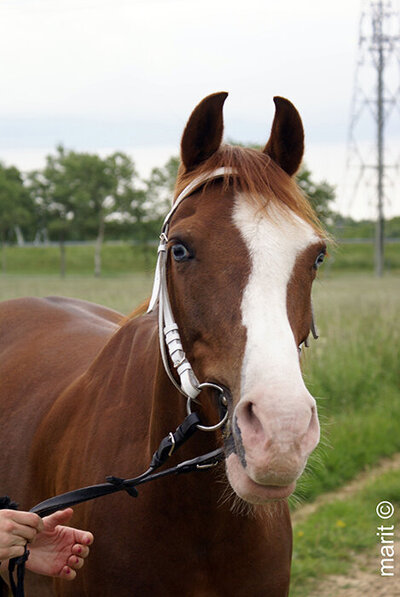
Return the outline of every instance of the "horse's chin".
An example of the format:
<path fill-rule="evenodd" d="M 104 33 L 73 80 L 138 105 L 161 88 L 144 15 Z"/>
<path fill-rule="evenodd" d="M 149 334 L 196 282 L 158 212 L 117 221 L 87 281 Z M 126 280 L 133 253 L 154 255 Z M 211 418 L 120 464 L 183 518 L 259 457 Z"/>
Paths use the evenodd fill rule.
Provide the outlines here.
<path fill-rule="evenodd" d="M 271 501 L 282 500 L 289 497 L 295 489 L 296 485 L 296 480 L 288 485 L 264 485 L 257 483 L 251 479 L 242 465 L 237 455 L 234 453 L 229 455 L 226 461 L 226 467 L 228 479 L 231 486 L 237 495 L 246 502 L 253 504 L 264 504 Z"/>

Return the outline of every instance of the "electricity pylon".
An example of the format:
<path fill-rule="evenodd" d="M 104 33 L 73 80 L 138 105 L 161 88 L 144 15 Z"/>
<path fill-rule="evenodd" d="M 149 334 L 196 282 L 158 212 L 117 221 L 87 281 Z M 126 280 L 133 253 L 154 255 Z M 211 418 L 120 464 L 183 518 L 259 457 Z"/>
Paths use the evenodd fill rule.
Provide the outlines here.
<path fill-rule="evenodd" d="M 372 183 L 375 190 L 376 220 L 375 255 L 375 271 L 377 276 L 382 276 L 384 267 L 384 212 L 388 196 L 388 188 L 400 169 L 400 154 L 395 155 L 393 148 L 389 147 L 397 133 L 398 153 L 400 132 L 388 128 L 392 121 L 399 120 L 400 114 L 400 14 L 398 2 L 389 0 L 363 0 L 362 5 L 359 30 L 358 53 L 349 130 L 347 169 L 357 170 L 357 180 L 353 193 L 354 197 L 358 193 L 363 182 L 365 186 Z M 368 142 L 374 138 L 372 148 Z"/>

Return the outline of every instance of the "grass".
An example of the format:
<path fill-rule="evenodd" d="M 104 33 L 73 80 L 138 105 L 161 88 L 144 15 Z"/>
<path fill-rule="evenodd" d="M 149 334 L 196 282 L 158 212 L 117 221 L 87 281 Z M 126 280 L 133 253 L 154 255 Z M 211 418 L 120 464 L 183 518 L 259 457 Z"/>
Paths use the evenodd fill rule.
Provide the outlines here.
<path fill-rule="evenodd" d="M 321 506 L 303 522 L 296 524 L 294 528 L 294 542 L 290 597 L 308 597 L 312 590 L 318 588 L 324 575 L 347 575 L 353 562 L 354 554 L 376 547 L 376 574 L 380 575 L 380 556 L 378 548 L 381 539 L 375 535 L 380 525 L 389 526 L 394 525 L 396 531 L 400 524 L 400 512 L 396 508 L 400 493 L 400 470 L 382 475 L 345 501 L 336 500 Z M 379 518 L 376 513 L 376 505 L 383 500 L 389 500 L 395 507 L 394 516 L 386 521 Z"/>
<path fill-rule="evenodd" d="M 153 270 L 156 257 L 156 247 L 133 245 L 125 242 L 105 243 L 102 250 L 102 271 L 105 276 L 125 274 L 136 272 L 148 272 Z M 57 246 L 41 247 L 13 247 L 6 247 L 6 272 L 21 275 L 30 274 L 57 275 L 59 271 L 59 250 Z M 326 263 L 325 268 L 330 275 L 345 272 L 372 272 L 374 268 L 373 244 L 366 242 L 360 243 L 349 243 L 339 244 L 331 253 L 330 259 Z M 67 275 L 93 275 L 94 244 L 66 246 L 66 267 Z M 385 248 L 385 259 L 387 272 L 400 273 L 400 243 L 388 243 Z"/>
<path fill-rule="evenodd" d="M 149 272 L 154 268 L 157 252 L 156 247 L 143 247 L 120 242 L 122 243 L 104 243 L 102 250 L 102 273 L 106 276 L 125 274 L 133 272 Z M 58 275 L 60 268 L 60 254 L 58 246 L 37 246 L 17 247 L 6 247 L 6 271 L 9 273 L 23 275 L 35 273 L 35 275 Z M 68 275 L 93 275 L 94 267 L 94 244 L 84 244 L 66 246 L 66 271 Z"/>
<path fill-rule="evenodd" d="M 352 478 L 358 471 L 377 462 L 380 458 L 400 450 L 400 439 L 398 423 L 400 416 L 399 388 L 400 384 L 399 352 L 400 340 L 400 277 L 388 276 L 380 280 L 358 274 L 325 279 L 316 284 L 314 295 L 314 304 L 320 335 L 318 341 L 313 343 L 306 357 L 304 369 L 306 382 L 312 394 L 317 397 L 322 427 L 322 444 L 311 458 L 307 473 L 302 477 L 297 493 L 301 499 L 310 501 L 323 492 L 334 489 Z"/>
<path fill-rule="evenodd" d="M 76 275 L 68 276 L 64 279 L 53 275 L 0 275 L 0 300 L 6 300 L 26 296 L 40 296 L 59 295 L 80 298 L 101 304 L 114 309 L 124 314 L 128 314 L 151 293 L 153 279 L 151 273 L 140 273 L 108 276 L 98 278 Z"/>
<path fill-rule="evenodd" d="M 366 273 L 374 271 L 374 244 L 370 242 L 350 243 L 339 243 L 337 247 L 332 253 L 331 258 L 327 264 L 327 268 L 334 272 L 341 271 L 365 272 Z M 385 244 L 385 270 L 394 273 L 400 271 L 400 243 L 395 242 Z"/>

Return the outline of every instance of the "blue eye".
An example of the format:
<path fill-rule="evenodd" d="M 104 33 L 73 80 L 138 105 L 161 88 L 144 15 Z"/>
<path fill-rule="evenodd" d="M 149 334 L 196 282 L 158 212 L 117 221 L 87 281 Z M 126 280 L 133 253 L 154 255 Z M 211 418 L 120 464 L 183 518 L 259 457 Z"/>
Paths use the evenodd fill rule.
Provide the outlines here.
<path fill-rule="evenodd" d="M 318 256 L 314 264 L 314 268 L 317 269 L 318 269 L 323 262 L 325 257 L 325 252 L 321 252 Z"/>
<path fill-rule="evenodd" d="M 190 254 L 188 250 L 183 244 L 179 243 L 178 243 L 174 245 L 173 245 L 171 250 L 174 260 L 178 262 L 184 261 L 190 258 Z"/>

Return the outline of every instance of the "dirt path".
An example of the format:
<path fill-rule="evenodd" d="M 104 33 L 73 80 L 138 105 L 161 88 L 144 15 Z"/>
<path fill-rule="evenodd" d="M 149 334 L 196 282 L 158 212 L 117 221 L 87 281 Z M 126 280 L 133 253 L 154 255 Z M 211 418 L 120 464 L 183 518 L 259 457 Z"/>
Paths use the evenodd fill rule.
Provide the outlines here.
<path fill-rule="evenodd" d="M 317 498 L 314 502 L 299 507 L 291 516 L 293 524 L 303 521 L 311 514 L 317 510 L 321 505 L 329 503 L 336 500 L 343 500 L 347 499 L 359 491 L 370 481 L 374 480 L 381 475 L 389 471 L 400 470 L 400 453 L 398 453 L 389 458 L 382 459 L 378 465 L 357 475 L 350 483 L 336 491 L 323 494 Z"/>
<path fill-rule="evenodd" d="M 381 576 L 381 556 L 378 545 L 372 550 L 355 556 L 349 573 L 345 576 L 338 575 L 327 577 L 322 581 L 317 590 L 310 593 L 309 597 L 400 597 L 400 541 L 396 541 L 394 545 L 395 552 L 394 563 L 394 576 Z M 293 525 L 304 520 L 321 506 L 338 499 L 345 500 L 359 491 L 370 481 L 375 479 L 387 471 L 400 470 L 400 454 L 396 454 L 392 457 L 384 459 L 375 467 L 358 475 L 352 482 L 337 491 L 322 495 L 311 504 L 307 504 L 297 510 L 292 516 Z"/>
<path fill-rule="evenodd" d="M 381 556 L 377 548 L 372 552 L 364 553 L 355 557 L 353 566 L 346 576 L 339 576 L 339 575 L 327 577 L 320 585 L 316 591 L 310 593 L 309 597 L 400 597 L 400 542 L 395 542 L 395 551 L 394 576 L 390 577 L 389 576 L 383 577 L 380 574 L 380 562 Z"/>

